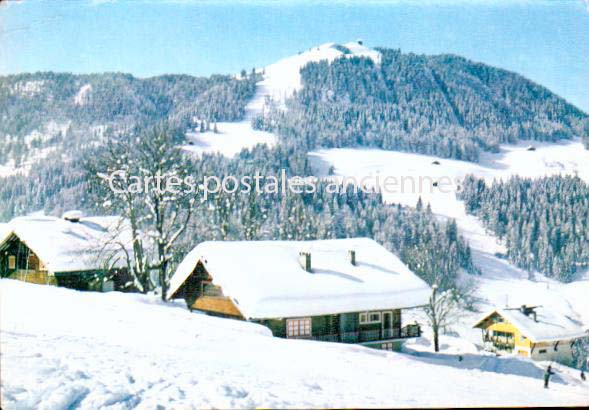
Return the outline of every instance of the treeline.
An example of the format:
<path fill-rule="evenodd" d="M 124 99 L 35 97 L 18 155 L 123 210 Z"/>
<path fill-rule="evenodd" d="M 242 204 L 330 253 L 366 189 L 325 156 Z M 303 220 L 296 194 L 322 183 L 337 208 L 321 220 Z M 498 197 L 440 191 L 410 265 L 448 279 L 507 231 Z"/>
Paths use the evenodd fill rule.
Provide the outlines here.
<path fill-rule="evenodd" d="M 575 280 L 578 273 L 589 270 L 589 186 L 578 177 L 564 176 L 553 176 L 535 180 L 515 177 L 506 182 L 496 181 L 489 185 L 484 180 L 471 177 L 465 179 L 461 197 L 465 202 L 467 211 L 480 217 L 486 227 L 492 231 L 506 243 L 509 260 L 519 267 L 531 271 L 536 271 L 565 282 Z"/>
<path fill-rule="evenodd" d="M 319 147 L 367 146 L 421 153 L 477 162 L 481 150 L 496 151 L 500 143 L 513 143 L 521 139 L 552 141 L 584 135 L 589 139 L 589 120 L 586 114 L 544 88 L 514 73 L 477 63 L 452 55 L 428 56 L 402 53 L 398 50 L 382 49 L 382 60 L 379 65 L 367 58 L 342 58 L 329 63 L 325 61 L 307 64 L 301 71 L 303 89 L 289 101 L 287 110 L 273 110 L 269 115 L 257 119 L 255 123 L 257 127 L 274 131 L 287 141 L 301 144 L 308 149 Z"/>
<path fill-rule="evenodd" d="M 80 165 L 82 160 L 64 162 L 60 155 L 50 155 L 46 160 L 33 167 L 27 175 L 13 175 L 1 179 L 0 190 L 0 221 L 7 221 L 16 216 L 25 215 L 31 212 L 43 211 L 49 214 L 61 215 L 65 210 L 84 208 L 84 193 L 87 177 Z"/>

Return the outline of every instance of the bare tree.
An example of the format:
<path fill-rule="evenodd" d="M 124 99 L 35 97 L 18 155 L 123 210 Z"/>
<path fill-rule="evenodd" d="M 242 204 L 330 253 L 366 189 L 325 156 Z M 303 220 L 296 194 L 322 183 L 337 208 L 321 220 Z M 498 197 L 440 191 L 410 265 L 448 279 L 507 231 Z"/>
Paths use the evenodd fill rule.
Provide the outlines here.
<path fill-rule="evenodd" d="M 432 286 L 432 294 L 427 305 L 424 308 L 428 321 L 432 329 L 434 342 L 434 348 L 435 352 L 439 352 L 439 335 L 440 331 L 445 329 L 451 322 L 457 318 L 459 311 L 459 304 L 456 293 L 454 291 L 450 290 L 439 292 L 437 283 Z"/>
<path fill-rule="evenodd" d="M 134 167 L 132 153 L 134 148 L 133 139 L 129 134 L 111 139 L 105 146 L 101 148 L 99 153 L 86 163 L 86 171 L 89 176 L 89 192 L 99 210 L 107 212 L 115 212 L 121 216 L 123 221 L 128 221 L 131 232 L 132 244 L 132 253 L 125 247 L 121 247 L 126 254 L 127 268 L 133 279 L 133 286 L 145 294 L 155 286 L 150 280 L 144 243 L 144 236 L 141 227 L 145 218 L 140 211 L 142 200 L 141 196 L 129 188 L 133 185 L 131 179 Z M 104 246 L 110 246 L 119 239 L 119 235 L 113 235 L 110 243 L 104 244 Z M 125 228 L 122 223 L 119 231 Z M 116 173 L 116 178 L 110 177 Z"/>
<path fill-rule="evenodd" d="M 104 208 L 114 211 L 129 221 L 133 245 L 132 265 L 129 269 L 135 280 L 135 284 L 143 293 L 152 290 L 155 286 L 150 274 L 152 270 L 158 273 L 162 299 L 166 300 L 171 260 L 174 255 L 173 248 L 185 231 L 190 222 L 198 193 L 192 173 L 194 166 L 179 149 L 179 138 L 174 132 L 161 125 L 139 134 L 131 133 L 117 137 L 110 141 L 104 149 L 100 150 L 87 167 L 90 174 L 90 185 L 96 201 Z"/>

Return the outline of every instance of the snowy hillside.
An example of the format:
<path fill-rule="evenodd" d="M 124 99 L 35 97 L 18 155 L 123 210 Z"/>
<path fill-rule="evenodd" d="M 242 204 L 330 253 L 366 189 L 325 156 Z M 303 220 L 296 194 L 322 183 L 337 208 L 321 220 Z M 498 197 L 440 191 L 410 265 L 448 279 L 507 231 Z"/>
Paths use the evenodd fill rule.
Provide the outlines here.
<path fill-rule="evenodd" d="M 365 46 L 357 42 L 350 42 L 342 45 L 334 43 L 327 43 L 310 49 L 293 56 L 288 57 L 270 65 L 263 69 L 264 79 L 259 83 L 260 93 L 257 100 L 253 99 L 258 103 L 252 107 L 254 107 L 259 110 L 263 109 L 261 105 L 267 97 L 268 98 L 278 103 L 282 103 L 296 91 L 300 90 L 301 84 L 300 70 L 306 65 L 311 62 L 326 61 L 331 62 L 337 58 L 346 57 L 365 57 L 370 58 L 376 63 L 380 62 L 380 53 Z"/>
<path fill-rule="evenodd" d="M 171 408 L 337 407 L 506 406 L 584 405 L 589 401 L 589 386 L 580 384 L 575 375 L 563 369 L 554 378 L 550 390 L 542 389 L 542 367 L 524 359 L 466 354 L 462 363 L 452 354 L 433 355 L 418 348 L 428 342 L 421 338 L 409 346 L 412 355 L 374 350 L 358 346 L 270 338 L 267 328 L 252 324 L 190 313 L 180 304 L 161 304 L 155 297 L 116 293 L 82 293 L 61 288 L 34 285 L 3 279 L 0 283 L 0 311 L 2 363 L 1 392 L 3 408 L 34 408 L 55 410 L 73 408 L 135 408 L 152 409 L 159 405 Z"/>
<path fill-rule="evenodd" d="M 53 121 L 49 121 L 39 130 L 35 130 L 24 136 L 23 141 L 27 155 L 23 157 L 19 163 L 15 163 L 14 159 L 8 159 L 0 158 L 0 178 L 20 174 L 27 175 L 33 167 L 41 161 L 45 159 L 56 151 L 56 146 L 44 146 L 44 144 L 61 135 L 66 135 L 72 121 L 59 122 Z M 6 143 L 14 143 L 18 139 L 7 136 Z"/>
<path fill-rule="evenodd" d="M 380 53 L 357 42 L 351 42 L 343 45 L 328 43 L 310 49 L 293 56 L 288 57 L 259 70 L 263 74 L 263 79 L 257 83 L 255 95 L 246 106 L 246 113 L 244 121 L 231 123 L 225 122 L 218 123 L 218 133 L 209 132 L 201 133 L 187 133 L 189 144 L 182 147 L 187 151 L 197 154 L 218 152 L 229 157 L 233 156 L 244 148 L 250 148 L 259 143 L 273 145 L 277 138 L 271 133 L 251 129 L 251 120 L 265 111 L 269 102 L 282 107 L 286 99 L 301 88 L 300 69 L 310 62 L 326 61 L 330 62 L 338 58 L 359 56 L 369 58 L 378 63 L 380 59 Z"/>
<path fill-rule="evenodd" d="M 276 137 L 270 133 L 253 129 L 249 120 L 238 122 L 217 122 L 218 132 L 208 131 L 203 133 L 197 132 L 190 132 L 185 135 L 189 143 L 181 147 L 186 151 L 196 155 L 204 153 L 220 153 L 228 157 L 231 157 L 237 154 L 243 149 L 251 148 L 257 144 L 264 144 L 273 145 L 276 141 Z"/>
<path fill-rule="evenodd" d="M 530 281 L 528 272 L 522 271 L 495 254 L 505 252 L 505 247 L 492 234 L 488 233 L 477 218 L 466 213 L 463 202 L 458 200 L 451 190 L 443 192 L 431 186 L 431 181 L 437 181 L 442 177 L 448 177 L 452 180 L 461 179 L 469 173 L 490 181 L 494 179 L 506 179 L 515 174 L 531 178 L 557 174 L 576 175 L 589 182 L 589 153 L 584 149 L 580 140 L 557 143 L 534 143 L 535 151 L 527 150 L 530 143 L 522 142 L 516 145 L 502 146 L 501 152 L 496 154 L 485 153 L 479 164 L 415 154 L 371 149 L 334 149 L 320 150 L 309 154 L 313 164 L 319 175 L 325 175 L 331 165 L 336 176 L 353 176 L 359 179 L 365 176 L 379 176 L 382 182 L 386 176 L 393 176 L 399 179 L 405 176 L 413 177 L 417 182 L 421 176 L 424 182 L 422 191 L 411 192 L 411 185 L 406 185 L 406 192 L 400 193 L 383 192 L 383 199 L 387 202 L 415 206 L 419 196 L 432 207 L 432 211 L 442 218 L 455 218 L 461 234 L 465 236 L 472 248 L 474 264 L 483 272 L 480 277 L 471 277 L 478 285 L 477 295 L 481 301 L 479 309 L 485 310 L 495 306 L 518 306 L 522 304 L 537 304 L 549 307 L 560 314 L 566 315 L 583 323 L 585 327 L 589 327 L 589 280 L 578 281 L 570 284 L 564 284 L 534 273 L 534 279 Z M 470 329 L 477 314 L 468 314 L 452 329 L 475 344 L 480 344 L 480 332 Z"/>

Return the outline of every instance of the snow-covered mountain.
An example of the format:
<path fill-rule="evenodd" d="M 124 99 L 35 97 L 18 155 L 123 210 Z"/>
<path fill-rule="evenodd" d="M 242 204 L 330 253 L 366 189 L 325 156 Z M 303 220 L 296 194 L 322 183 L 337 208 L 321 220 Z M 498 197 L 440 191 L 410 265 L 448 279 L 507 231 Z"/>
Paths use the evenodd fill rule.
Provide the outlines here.
<path fill-rule="evenodd" d="M 251 121 L 259 115 L 263 115 L 269 108 L 269 104 L 283 108 L 285 101 L 301 88 L 300 70 L 309 63 L 323 61 L 331 62 L 338 58 L 365 57 L 372 59 L 377 64 L 380 60 L 380 53 L 363 45 L 361 40 L 340 45 L 335 43 L 327 43 L 307 50 L 296 55 L 285 58 L 263 68 L 257 70 L 262 76 L 262 80 L 257 83 L 254 97 L 248 102 L 244 120 L 239 122 L 221 122 L 217 124 L 218 132 L 209 131 L 204 133 L 196 132 L 188 132 L 187 137 L 189 143 L 183 147 L 185 150 L 196 154 L 218 152 L 230 157 L 238 153 L 241 149 L 250 148 L 258 143 L 272 145 L 276 143 L 276 137 L 270 133 L 253 129 Z"/>
<path fill-rule="evenodd" d="M 587 403 L 589 387 L 578 379 L 578 374 L 565 367 L 558 368 L 550 389 L 542 388 L 543 365 L 519 358 L 505 358 L 463 352 L 477 351 L 467 342 L 448 337 L 441 340 L 447 352 L 458 349 L 464 354 L 461 362 L 454 353 L 434 355 L 423 351 L 428 339 L 418 339 L 402 354 L 352 345 L 272 338 L 266 328 L 259 325 L 191 313 L 181 304 L 163 304 L 153 296 L 123 294 L 115 292 L 105 294 L 81 292 L 2 279 L 0 283 L 0 336 L 2 355 L 1 395 L 3 408 L 67 409 L 124 408 L 148 409 L 157 407 L 180 408 L 409 407 L 582 405 Z"/>
<path fill-rule="evenodd" d="M 331 62 L 338 58 L 364 57 L 372 59 L 375 63 L 379 64 L 381 57 L 380 52 L 365 46 L 361 40 L 347 43 L 342 45 L 334 43 L 327 43 L 310 49 L 293 56 L 288 57 L 278 61 L 266 67 L 262 70 L 263 76 L 263 80 L 258 83 L 259 89 L 254 98 L 248 107 L 255 113 L 261 113 L 263 110 L 263 105 L 268 98 L 275 102 L 282 103 L 302 87 L 300 71 L 304 66 L 312 62 L 326 61 Z"/>

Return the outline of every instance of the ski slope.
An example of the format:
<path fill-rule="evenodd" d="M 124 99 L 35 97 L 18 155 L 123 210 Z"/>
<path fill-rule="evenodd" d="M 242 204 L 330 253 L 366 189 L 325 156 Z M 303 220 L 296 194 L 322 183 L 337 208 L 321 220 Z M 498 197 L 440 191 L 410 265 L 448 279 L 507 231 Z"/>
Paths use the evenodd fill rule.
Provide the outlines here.
<path fill-rule="evenodd" d="M 163 304 L 154 296 L 113 293 L 87 293 L 2 279 L 0 283 L 0 338 L 2 354 L 1 385 L 2 408 L 81 409 L 110 408 L 248 408 L 355 407 L 538 406 L 581 405 L 589 403 L 589 385 L 580 383 L 578 376 L 564 369 L 554 376 L 550 390 L 542 387 L 542 369 L 538 364 L 519 358 L 501 358 L 473 353 L 466 355 L 461 363 L 449 348 L 446 353 L 434 356 L 423 349 L 429 342 L 420 338 L 408 346 L 408 354 L 380 351 L 359 346 L 272 338 L 266 328 L 254 324 L 191 313 L 181 304 Z M 443 344 L 452 343 L 451 339 L 445 337 Z"/>
<path fill-rule="evenodd" d="M 309 153 L 310 159 L 318 175 L 327 175 L 329 167 L 333 165 L 335 176 L 354 176 L 358 181 L 363 177 L 373 177 L 366 182 L 374 182 L 374 177 L 378 175 L 382 184 L 386 176 L 396 177 L 399 182 L 395 191 L 391 190 L 383 191 L 383 199 L 387 202 L 414 206 L 420 196 L 425 203 L 429 203 L 435 213 L 449 217 L 467 219 L 460 201 L 455 198 L 456 181 L 461 181 L 467 174 L 472 174 L 491 182 L 495 179 L 506 180 L 515 175 L 532 178 L 560 174 L 577 175 L 589 183 L 589 150 L 585 150 L 580 139 L 557 143 L 538 143 L 527 141 L 522 141 L 515 145 L 502 145 L 499 153 L 482 153 L 480 163 L 475 163 L 432 156 L 377 149 L 349 148 L 323 149 Z M 432 185 L 437 181 L 446 185 L 437 188 Z M 535 147 L 536 151 L 527 151 L 530 145 Z M 404 184 L 400 182 L 403 177 L 408 178 Z M 452 184 L 444 183 L 451 180 Z"/>
<path fill-rule="evenodd" d="M 276 103 L 283 106 L 286 99 L 292 96 L 295 91 L 299 91 L 302 87 L 300 71 L 304 66 L 312 62 L 326 61 L 331 62 L 338 58 L 364 57 L 372 59 L 376 64 L 380 63 L 381 56 L 379 52 L 365 46 L 359 42 L 351 42 L 340 45 L 331 42 L 315 47 L 309 49 L 296 55 L 285 58 L 264 68 L 263 73 L 264 78 L 259 84 L 259 93 L 254 100 L 252 107 L 258 110 L 262 110 L 266 100 L 269 99 Z"/>
<path fill-rule="evenodd" d="M 457 199 L 455 193 L 462 179 L 469 173 L 483 178 L 488 182 L 498 179 L 506 180 L 515 175 L 532 178 L 560 174 L 577 175 L 585 181 L 589 183 L 589 151 L 584 149 L 580 139 L 558 143 L 533 143 L 536 151 L 528 151 L 529 142 L 523 141 L 518 144 L 502 146 L 499 153 L 483 153 L 480 163 L 476 163 L 442 158 L 433 156 L 375 149 L 343 148 L 318 150 L 309 153 L 310 161 L 317 176 L 327 176 L 331 166 L 335 177 L 353 177 L 355 181 L 362 182 L 362 178 L 370 177 L 364 181 L 368 187 L 375 188 L 377 175 L 384 202 L 415 206 L 420 196 L 425 204 L 430 204 L 433 212 L 445 218 L 455 218 L 459 227 L 473 249 L 490 254 L 501 253 L 506 250 L 492 235 L 488 234 L 476 217 L 466 214 L 463 202 Z M 396 178 L 396 182 L 387 189 L 384 185 L 387 177 Z M 435 181 L 439 183 L 438 187 L 434 186 Z"/>
<path fill-rule="evenodd" d="M 183 150 L 194 155 L 201 155 L 205 153 L 211 154 L 218 153 L 228 157 L 233 157 L 244 149 L 250 149 L 258 144 L 266 144 L 272 147 L 276 142 L 276 137 L 272 134 L 268 132 L 253 129 L 250 121 L 243 121 L 239 122 L 217 122 L 218 132 L 208 131 L 203 133 L 197 132 L 187 132 L 186 137 L 188 143 L 182 146 Z"/>
<path fill-rule="evenodd" d="M 191 132 L 187 133 L 188 144 L 184 145 L 183 149 L 196 155 L 200 155 L 204 153 L 219 153 L 231 158 L 243 149 L 248 149 L 258 144 L 266 144 L 270 146 L 276 143 L 276 136 L 270 133 L 253 129 L 251 125 L 252 120 L 266 111 L 271 104 L 284 110 L 286 100 L 302 87 L 300 71 L 305 65 L 311 62 L 326 61 L 330 62 L 338 58 L 363 57 L 370 58 L 376 63 L 380 63 L 380 53 L 357 42 L 351 42 L 341 45 L 334 43 L 327 43 L 310 49 L 293 56 L 288 57 L 259 70 L 262 74 L 262 80 L 257 83 L 255 95 L 246 106 L 244 120 L 239 122 L 222 122 L 217 124 L 219 133 L 207 132 Z"/>

